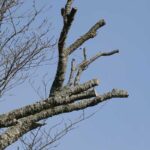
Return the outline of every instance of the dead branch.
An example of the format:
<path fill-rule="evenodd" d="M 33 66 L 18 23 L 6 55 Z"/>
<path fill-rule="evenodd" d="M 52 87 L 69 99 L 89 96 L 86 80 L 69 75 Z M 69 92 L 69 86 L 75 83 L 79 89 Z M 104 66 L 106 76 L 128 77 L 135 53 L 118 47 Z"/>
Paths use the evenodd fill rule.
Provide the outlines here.
<path fill-rule="evenodd" d="M 94 106 L 104 101 L 109 100 L 112 98 L 123 98 L 128 97 L 128 93 L 123 90 L 121 90 L 113 89 L 112 91 L 105 94 L 101 96 L 97 96 L 96 98 L 91 99 L 87 99 L 83 101 L 80 101 L 76 103 L 72 103 L 67 105 L 63 105 L 46 110 L 41 111 L 41 112 L 31 116 L 25 117 L 27 118 L 19 119 L 19 120 L 18 124 L 12 127 L 8 128 L 8 129 L 4 134 L 0 135 L 0 141 L 1 139 L 0 146 L 3 149 L 9 145 L 14 142 L 23 135 L 31 130 L 32 130 L 42 125 L 35 122 L 37 122 L 42 119 L 44 119 L 60 114 L 75 111 L 81 110 L 86 108 Z M 7 143 L 5 142 L 7 139 Z"/>
<path fill-rule="evenodd" d="M 94 62 L 94 61 L 103 56 L 109 56 L 113 55 L 120 52 L 118 51 L 120 50 L 114 50 L 110 52 L 100 52 L 96 54 L 96 55 L 92 57 L 88 60 L 87 60 L 86 56 L 87 58 L 86 53 L 84 48 L 84 54 L 83 52 L 84 57 L 84 61 L 83 59 L 82 63 L 79 64 L 75 70 L 77 70 L 77 72 L 76 76 L 74 80 L 74 85 L 75 85 L 79 84 L 81 75 L 83 71 L 85 71 L 88 67 L 88 66 Z"/>
<path fill-rule="evenodd" d="M 90 28 L 88 32 L 83 35 L 69 46 L 66 51 L 66 55 L 70 55 L 72 53 L 78 48 L 85 42 L 91 38 L 94 38 L 96 35 L 97 30 L 102 27 L 106 24 L 104 20 L 103 19 L 99 21 L 94 25 L 94 26 Z"/>
<path fill-rule="evenodd" d="M 72 0 L 68 0 L 64 9 L 63 7 L 61 11 L 63 17 L 64 23 L 60 36 L 58 43 L 58 47 L 59 57 L 57 69 L 56 75 L 50 91 L 50 95 L 53 95 L 62 88 L 65 77 L 65 75 L 67 64 L 67 60 L 68 58 L 65 53 L 65 42 L 70 28 L 77 10 L 78 9 L 74 8 L 71 9 Z"/>
<path fill-rule="evenodd" d="M 99 85 L 99 80 L 97 79 L 90 80 L 87 82 L 80 84 L 80 78 L 83 71 L 86 70 L 89 65 L 102 56 L 109 56 L 117 53 L 120 51 L 116 50 L 109 52 L 99 52 L 94 56 L 89 59 L 87 59 L 86 49 L 83 49 L 83 55 L 84 59 L 79 65 L 75 67 L 74 60 L 72 60 L 71 67 L 70 76 L 66 85 L 65 83 L 67 66 L 69 56 L 78 48 L 88 40 L 95 37 L 97 32 L 101 27 L 105 25 L 105 21 L 103 19 L 99 21 L 94 25 L 83 35 L 79 38 L 74 41 L 70 46 L 66 47 L 66 40 L 68 36 L 69 31 L 74 20 L 77 9 L 72 6 L 73 0 L 67 0 L 65 7 L 61 9 L 61 13 L 63 20 L 63 25 L 58 42 L 58 63 L 54 80 L 50 89 L 49 96 L 45 100 L 41 100 L 37 102 L 0 115 L 0 128 L 7 128 L 4 132 L 0 134 L 0 149 L 3 149 L 10 145 L 16 141 L 25 134 L 37 128 L 46 125 L 40 122 L 41 120 L 50 118 L 60 114 L 74 112 L 72 111 L 77 111 L 92 107 L 107 100 L 114 98 L 124 98 L 128 97 L 128 93 L 124 90 L 114 89 L 111 91 L 104 94 L 98 94 L 94 88 Z M 40 11 L 35 11 L 34 15 L 30 18 L 24 26 L 18 27 L 15 23 L 14 18 L 11 11 L 11 8 L 17 6 L 13 4 L 7 6 L 5 2 L 1 1 L 4 3 L 0 3 L 0 7 L 4 9 L 0 11 L 0 30 L 4 29 L 4 31 L 0 33 L 5 37 L 1 40 L 0 51 L 0 76 L 1 74 L 0 83 L 0 92 L 2 93 L 6 90 L 8 85 L 12 82 L 19 73 L 21 74 L 23 70 L 28 70 L 33 67 L 44 61 L 43 55 L 47 52 L 41 53 L 46 49 L 52 47 L 51 40 L 43 40 L 46 35 L 47 31 L 43 32 L 40 36 L 35 33 L 30 34 L 30 26 L 37 16 Z M 7 35 L 7 28 L 3 28 L 4 16 L 8 12 L 9 17 L 9 21 L 11 25 L 12 32 Z M 58 139 L 62 137 L 58 133 L 54 139 Z M 19 2 L 11 0 L 10 2 Z M 77 72 L 74 79 L 74 75 L 77 70 Z M 35 144 L 33 140 L 32 147 L 34 143 Z"/>
<path fill-rule="evenodd" d="M 72 86 L 74 81 L 74 74 L 76 69 L 75 66 L 75 59 L 72 59 L 71 64 L 71 69 L 69 78 L 68 82 L 68 86 Z"/>

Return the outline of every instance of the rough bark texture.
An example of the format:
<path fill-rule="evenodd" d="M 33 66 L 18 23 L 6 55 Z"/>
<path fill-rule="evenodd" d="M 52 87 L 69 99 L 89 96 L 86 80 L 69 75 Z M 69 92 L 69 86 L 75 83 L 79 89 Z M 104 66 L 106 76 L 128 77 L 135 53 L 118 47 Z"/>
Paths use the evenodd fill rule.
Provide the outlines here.
<path fill-rule="evenodd" d="M 66 46 L 66 40 L 77 10 L 76 8 L 72 8 L 72 4 L 73 0 L 67 0 L 65 7 L 61 9 L 61 13 L 63 20 L 63 26 L 60 35 L 58 43 L 58 64 L 55 77 L 51 88 L 50 89 L 49 97 L 44 100 L 40 100 L 39 102 L 20 108 L 4 114 L 0 114 L 0 128 L 6 128 L 6 131 L 0 135 L 0 150 L 2 150 L 16 141 L 25 134 L 30 131 L 44 125 L 39 123 L 39 121 L 61 114 L 84 109 L 90 107 L 94 106 L 104 101 L 109 100 L 113 98 L 124 98 L 128 97 L 128 93 L 124 90 L 114 89 L 111 91 L 104 94 L 100 94 L 100 95 L 96 92 L 95 87 L 99 85 L 99 79 L 93 79 L 84 83 L 80 84 L 80 79 L 83 71 L 87 69 L 89 65 L 99 58 L 103 56 L 110 56 L 120 52 L 116 50 L 108 52 L 100 52 L 95 55 L 89 59 L 87 59 L 86 48 L 83 49 L 83 61 L 77 65 L 75 65 L 75 59 L 72 60 L 71 67 L 70 76 L 66 85 L 64 83 L 66 70 L 69 56 L 77 49 L 88 40 L 95 37 L 98 29 L 105 25 L 105 21 L 103 19 L 99 21 L 89 29 L 89 31 L 73 42 L 70 46 Z M 0 15 L 0 23 L 3 19 L 3 13 L 1 10 Z"/>

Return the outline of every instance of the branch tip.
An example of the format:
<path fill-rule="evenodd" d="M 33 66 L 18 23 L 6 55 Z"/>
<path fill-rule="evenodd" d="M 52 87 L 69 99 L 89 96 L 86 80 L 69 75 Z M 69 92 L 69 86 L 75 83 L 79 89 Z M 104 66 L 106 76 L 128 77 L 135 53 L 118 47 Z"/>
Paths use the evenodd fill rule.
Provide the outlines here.
<path fill-rule="evenodd" d="M 129 95 L 127 91 L 123 90 L 116 89 L 112 89 L 111 93 L 112 93 L 113 96 L 117 96 L 117 95 L 121 97 L 128 97 Z"/>
<path fill-rule="evenodd" d="M 95 85 L 99 85 L 100 83 L 101 82 L 97 79 L 93 79 L 93 83 L 94 81 Z"/>
<path fill-rule="evenodd" d="M 102 19 L 98 22 L 102 25 L 106 25 L 106 21 L 103 19 Z"/>

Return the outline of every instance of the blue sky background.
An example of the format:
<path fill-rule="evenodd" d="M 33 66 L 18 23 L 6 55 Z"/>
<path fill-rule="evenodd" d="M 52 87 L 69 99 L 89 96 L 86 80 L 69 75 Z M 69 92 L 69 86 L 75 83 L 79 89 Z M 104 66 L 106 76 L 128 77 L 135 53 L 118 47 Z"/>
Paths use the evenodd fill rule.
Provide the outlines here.
<path fill-rule="evenodd" d="M 101 93 L 111 90 L 113 88 L 127 89 L 130 96 L 126 99 L 115 99 L 108 101 L 108 102 L 86 110 L 86 114 L 89 114 L 97 110 L 99 110 L 93 117 L 79 124 L 77 128 L 72 131 L 60 141 L 60 144 L 56 150 L 74 150 L 78 149 L 91 150 L 91 149 L 96 150 L 102 149 L 103 150 L 150 150 L 150 97 L 149 93 L 150 87 L 150 69 L 148 69 L 150 65 L 150 21 L 149 17 L 150 11 L 150 0 L 112 0 L 114 1 L 106 0 L 92 0 L 94 1 L 81 0 L 83 1 L 75 0 L 74 4 L 78 9 L 76 17 L 69 35 L 68 44 L 73 42 L 78 37 L 84 33 L 94 24 L 100 19 L 104 18 L 106 21 L 106 26 L 100 29 L 96 38 L 89 41 L 83 46 L 87 48 L 88 57 L 95 54 L 99 51 L 110 51 L 116 49 L 120 50 L 119 54 L 109 57 L 101 58 L 92 65 L 90 67 L 84 74 L 82 81 L 86 81 L 96 77 L 100 79 L 101 84 L 96 90 Z M 28 82 L 27 82 L 11 91 L 12 95 L 10 96 L 6 96 L 1 103 L 1 108 L 0 112 L 4 112 L 33 102 L 33 100 L 37 100 L 38 96 L 33 91 Z M 65 0 L 58 1 L 50 0 L 52 1 L 46 0 L 42 1 L 38 0 L 37 6 L 48 4 L 53 7 L 45 13 L 52 23 L 53 34 L 55 34 L 55 38 L 57 38 L 61 29 L 62 21 L 60 14 L 60 8 L 64 6 Z M 81 61 L 82 57 L 80 51 L 78 51 L 72 56 Z M 54 70 L 56 69 L 56 65 L 50 65 L 50 72 L 52 78 L 54 75 Z M 63 115 L 63 117 L 70 118 L 77 113 L 73 113 L 70 115 Z M 36 75 L 39 86 L 41 84 L 41 80 Z M 8 148 L 8 150 L 12 150 L 12 148 Z"/>

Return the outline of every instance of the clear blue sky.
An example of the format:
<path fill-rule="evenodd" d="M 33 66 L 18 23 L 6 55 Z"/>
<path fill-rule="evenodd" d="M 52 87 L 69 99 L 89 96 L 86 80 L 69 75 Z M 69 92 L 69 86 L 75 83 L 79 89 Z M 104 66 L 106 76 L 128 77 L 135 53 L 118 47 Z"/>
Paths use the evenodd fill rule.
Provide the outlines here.
<path fill-rule="evenodd" d="M 84 81 L 96 77 L 101 80 L 101 84 L 97 89 L 98 93 L 102 93 L 115 88 L 127 89 L 130 95 L 128 99 L 114 99 L 106 103 L 86 110 L 86 114 L 99 110 L 94 116 L 78 125 L 78 128 L 72 131 L 60 141 L 60 145 L 56 150 L 113 150 L 150 150 L 150 96 L 149 92 L 150 88 L 150 64 L 150 21 L 149 17 L 150 11 L 149 7 L 150 5 L 150 0 L 112 0 L 114 1 L 106 0 L 94 0 L 90 1 L 84 0 L 75 0 L 74 6 L 78 7 L 78 12 L 69 36 L 68 43 L 70 43 L 75 39 L 84 33 L 97 21 L 103 17 L 106 21 L 106 26 L 99 30 L 97 38 L 91 40 L 84 45 L 88 50 L 88 56 L 92 55 L 99 51 L 109 51 L 115 49 L 119 49 L 120 51 L 119 55 L 102 58 L 95 62 L 84 75 Z M 1 102 L 1 112 L 7 111 L 14 108 L 28 103 L 32 103 L 32 99 L 36 100 L 36 96 L 30 88 L 25 87 L 30 85 L 26 83 L 20 87 L 15 89 L 16 93 L 12 96 L 6 98 L 6 100 Z M 51 10 L 46 14 L 52 21 L 53 31 L 57 37 L 59 33 L 62 21 L 60 17 L 60 9 L 64 4 L 66 0 L 60 0 L 56 1 L 52 0 L 50 2 L 52 6 Z M 77 56 L 77 52 L 73 55 L 81 60 L 82 56 Z M 51 72 L 56 68 L 51 65 Z M 46 0 L 41 3 L 48 3 L 50 1 Z M 73 116 L 76 113 L 72 113 Z"/>

